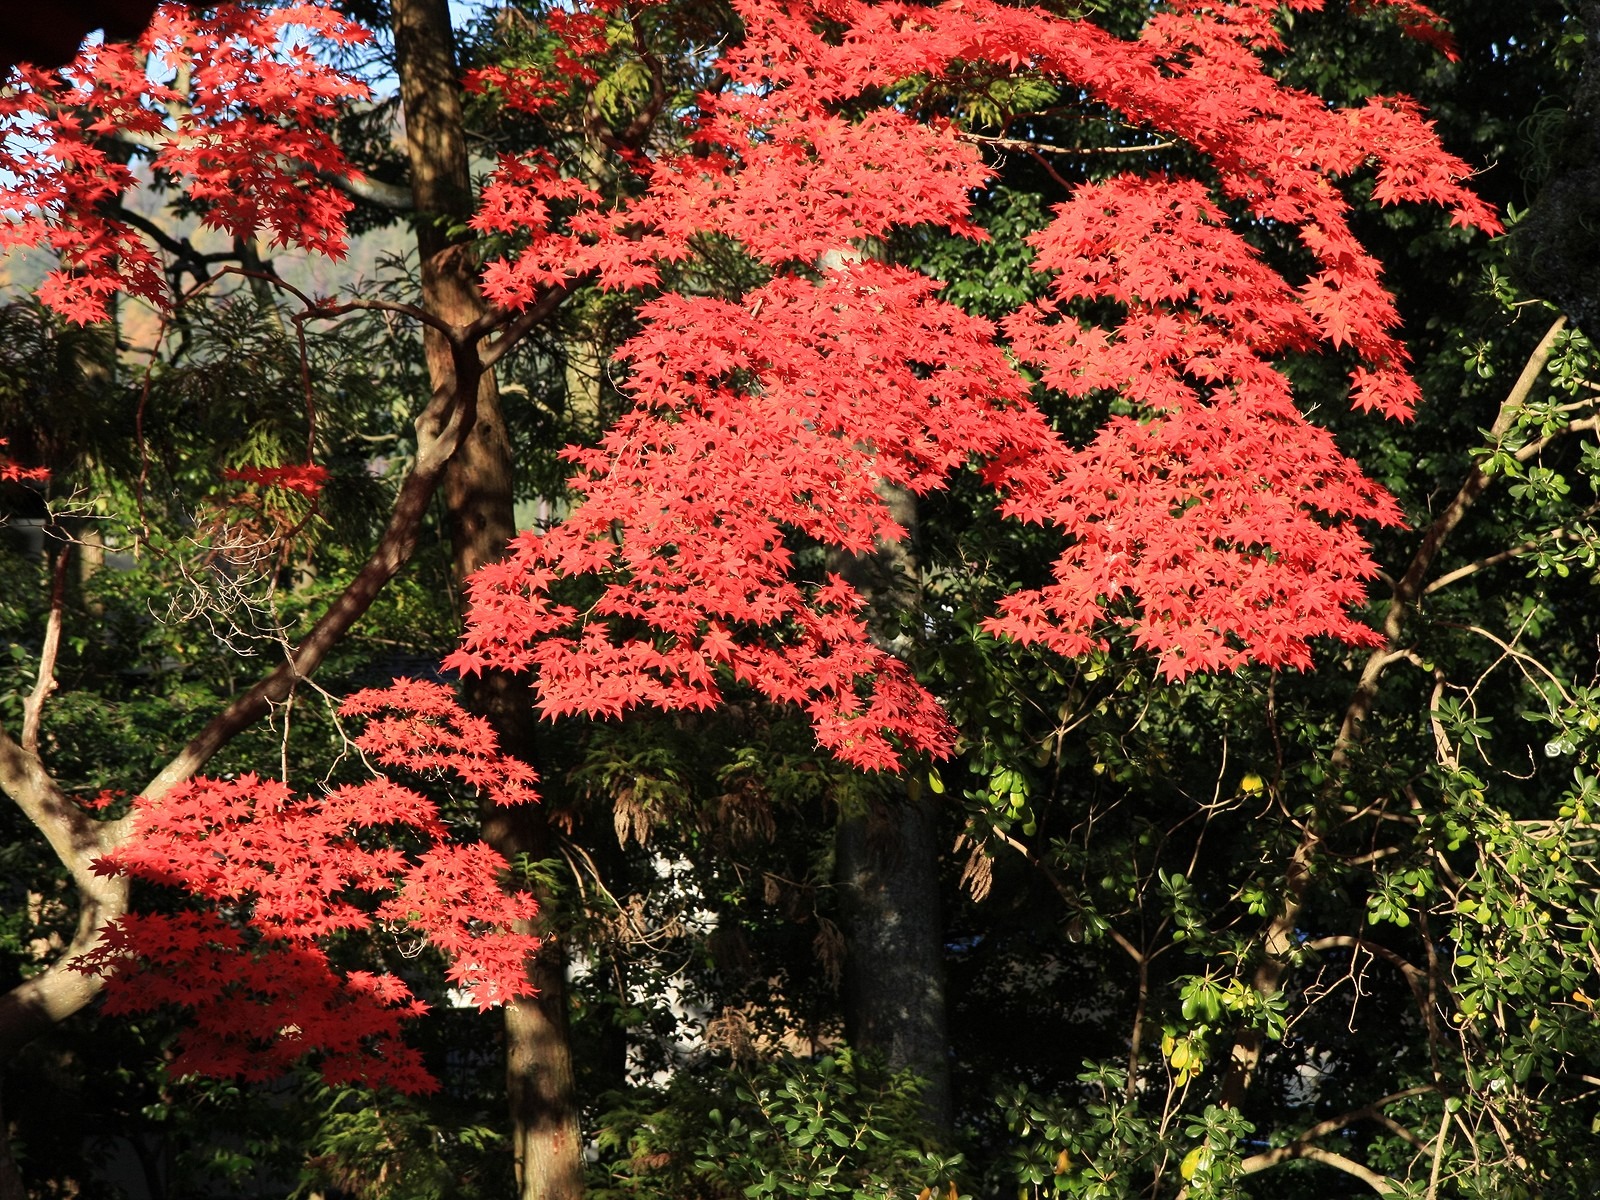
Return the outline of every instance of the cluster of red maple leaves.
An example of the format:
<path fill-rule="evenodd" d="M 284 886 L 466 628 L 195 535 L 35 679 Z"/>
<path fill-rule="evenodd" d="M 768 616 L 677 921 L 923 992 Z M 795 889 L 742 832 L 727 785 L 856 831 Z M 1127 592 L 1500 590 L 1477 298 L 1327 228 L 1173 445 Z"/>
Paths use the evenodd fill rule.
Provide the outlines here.
<path fill-rule="evenodd" d="M 571 452 L 578 503 L 555 530 L 525 534 L 472 580 L 467 633 L 450 666 L 533 672 L 544 712 L 615 716 L 634 706 L 712 708 L 732 682 L 806 709 L 825 748 L 861 768 L 892 769 L 906 753 L 949 754 L 953 736 L 939 703 L 867 635 L 860 596 L 838 576 L 810 585 L 794 573 L 794 537 L 855 554 L 906 536 L 879 493 L 882 482 L 925 495 L 977 461 L 1006 515 L 1059 528 L 1064 542 L 1049 585 L 1008 596 L 988 623 L 991 632 L 1081 655 L 1120 628 L 1170 676 L 1255 662 L 1306 667 L 1314 637 L 1369 644 L 1376 635 L 1349 614 L 1374 570 L 1356 522 L 1399 520 L 1395 503 L 1297 409 L 1281 360 L 1325 347 L 1348 357 L 1353 405 L 1404 418 L 1418 397 L 1378 265 L 1354 237 L 1340 180 L 1366 171 L 1378 201 L 1440 203 L 1463 225 L 1497 228 L 1415 106 L 1397 97 L 1339 109 L 1273 78 L 1262 59 L 1281 50 L 1277 0 L 1234 0 L 1157 11 L 1135 40 L 1037 9 L 970 0 L 931 5 L 857 0 L 736 0 L 745 31 L 720 62 L 733 85 L 700 100 L 689 151 L 631 158 L 644 186 L 631 198 L 609 202 L 539 153 L 505 161 L 485 188 L 474 226 L 517 247 L 482 272 L 484 294 L 511 310 L 582 278 L 640 294 L 641 332 L 621 350 L 635 406 L 594 448 Z M 391 1066 L 368 1076 L 417 1085 L 391 1022 L 416 1006 L 400 984 L 330 969 L 318 939 L 373 916 L 344 893 L 387 893 L 376 919 L 410 922 L 450 953 L 481 1001 L 515 992 L 527 943 L 467 931 L 527 915 L 525 900 L 500 897 L 488 851 L 454 846 L 422 797 L 387 781 L 296 800 L 277 784 L 200 780 L 144 812 L 140 837 L 115 867 L 176 883 L 224 909 L 178 918 L 129 918 L 97 967 L 143 980 L 147 1001 L 187 1004 L 205 1033 L 191 1066 L 247 1070 L 243 1045 L 320 1046 L 338 1073 L 376 1045 Z M 362 32 L 316 3 L 277 9 L 223 5 L 207 18 L 165 7 L 139 46 L 94 46 L 59 75 L 24 69 L 0 100 L 0 122 L 28 136 L 8 139 L 0 246 L 49 245 L 62 258 L 41 296 L 71 318 L 93 321 L 116 290 L 166 302 L 158 252 L 99 205 L 134 182 L 108 141 L 135 141 L 223 228 L 340 254 L 346 201 L 318 177 L 351 170 L 322 122 L 364 89 L 317 52 Z M 1206 177 L 1129 173 L 1073 190 L 1031 242 L 1049 291 L 994 325 L 941 300 L 937 280 L 845 251 L 909 225 L 934 224 L 973 238 L 971 199 L 989 176 L 978 150 L 952 122 L 923 120 L 882 99 L 900 80 L 944 78 L 975 67 L 1041 80 L 1114 111 L 1128 128 L 1182 141 L 1205 158 Z M 392 693 L 364 736 L 389 763 L 442 766 L 490 789 L 514 761 L 440 731 L 466 729 L 446 695 L 410 687 Z M 557 78 L 481 71 L 470 83 L 534 114 L 561 88 L 593 82 L 617 0 L 551 18 L 566 46 Z M 706 234 L 731 239 L 768 270 L 768 281 L 736 301 L 660 291 L 659 266 L 690 257 Z M 228 995 L 268 995 L 275 954 L 326 983 L 291 1030 L 266 1014 L 236 1042 L 207 1006 Z M 1061 439 L 1035 404 L 1019 366 L 1068 399 L 1114 390 L 1134 407 L 1080 447 Z M 1293 232 L 1315 266 L 1303 279 L 1286 279 L 1235 228 L 1230 209 Z M 401 825 L 435 844 L 418 858 L 371 847 L 359 830 Z M 580 611 L 555 597 L 559 582 L 588 576 L 599 596 Z M 317 870 L 301 880 L 271 867 L 291 841 Z M 1397 2 L 1414 33 L 1438 40 L 1438 22 L 1419 3 Z M 172 87 L 187 63 L 192 89 Z"/>

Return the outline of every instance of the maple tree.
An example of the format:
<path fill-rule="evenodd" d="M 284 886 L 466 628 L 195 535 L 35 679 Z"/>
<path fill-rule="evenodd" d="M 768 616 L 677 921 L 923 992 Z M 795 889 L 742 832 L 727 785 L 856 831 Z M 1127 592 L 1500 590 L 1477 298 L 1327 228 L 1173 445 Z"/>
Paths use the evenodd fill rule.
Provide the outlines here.
<path fill-rule="evenodd" d="M 882 483 L 927 495 L 976 462 L 1005 516 L 1056 528 L 1065 540 L 1048 583 L 1006 596 L 988 629 L 1077 657 L 1126 632 L 1168 679 L 1250 663 L 1304 668 L 1318 636 L 1372 647 L 1382 636 L 1349 614 L 1375 572 L 1357 522 L 1395 523 L 1400 510 L 1296 405 L 1283 360 L 1322 349 L 1341 356 L 1354 406 L 1404 418 L 1418 397 L 1377 262 L 1354 237 L 1341 180 L 1369 172 L 1376 201 L 1445 204 L 1463 225 L 1497 228 L 1413 104 L 1390 97 L 1343 109 L 1282 84 L 1263 63 L 1286 48 L 1266 2 L 1158 11 L 1132 41 L 1088 21 L 976 1 L 945 5 L 740 4 L 742 34 L 721 56 L 730 87 L 700 98 L 687 148 L 617 147 L 637 186 L 611 199 L 540 152 L 505 160 L 486 186 L 472 227 L 513 247 L 482 270 L 485 319 L 452 324 L 412 308 L 461 377 L 430 418 L 446 430 L 401 495 L 412 517 L 473 425 L 473 389 L 518 338 L 579 286 L 640 293 L 639 331 L 623 349 L 632 409 L 593 447 L 574 451 L 576 504 L 557 527 L 516 537 L 508 557 L 476 571 L 458 670 L 529 673 L 546 715 L 717 707 L 732 684 L 802 707 L 821 745 L 851 765 L 879 770 L 951 752 L 954 731 L 942 706 L 869 632 L 859 593 L 835 574 L 815 579 L 796 565 L 799 544 L 857 553 L 907 537 L 878 490 Z M 361 90 L 315 53 L 315 38 L 345 43 L 362 35 L 326 8 L 223 7 L 207 17 L 164 8 L 141 47 L 94 47 L 60 77 L 24 70 L 0 115 L 28 130 L 0 203 L 18 214 L 5 244 L 50 244 L 63 261 L 40 295 L 73 320 L 98 319 L 116 291 L 172 302 L 157 251 L 102 206 L 133 181 L 107 139 L 142 145 L 216 227 L 339 253 L 349 201 L 323 178 L 352 172 L 319 122 Z M 199 1029 L 215 1032 L 271 954 L 289 955 L 326 1015 L 324 1030 L 247 1022 L 248 1044 L 325 1045 L 334 1077 L 354 1074 L 362 1038 L 392 1038 L 403 994 L 360 973 L 329 982 L 316 936 L 354 917 L 337 893 L 417 870 L 351 839 L 363 816 L 439 834 L 413 794 L 386 783 L 294 802 L 279 784 L 194 778 L 218 741 L 272 698 L 260 689 L 230 723 L 146 788 L 136 821 L 117 827 L 122 869 L 182 880 L 202 897 L 255 897 L 247 938 L 214 920 L 122 918 L 92 961 L 109 971 L 125 950 L 160 944 L 236 967 L 238 980 L 215 979 Z M 1193 149 L 1198 168 L 1126 174 L 1078 187 L 1030 243 L 1049 290 L 993 323 L 963 313 L 918 271 L 838 251 L 925 224 L 974 237 L 973 196 L 990 178 L 979 140 L 921 106 L 944 82 L 1033 78 Z M 590 85 L 636 13 L 602 6 L 550 17 L 562 47 L 553 76 L 480 72 L 474 85 L 535 116 L 570 87 Z M 660 287 L 711 238 L 736 244 L 767 278 L 733 298 Z M 1067 400 L 1115 392 L 1132 406 L 1080 447 L 1054 431 L 1036 403 L 1034 383 Z M 464 950 L 459 924 L 485 911 L 498 861 L 473 855 L 460 905 L 430 904 L 429 935 L 446 950 Z M 414 722 L 377 722 L 396 761 L 419 766 L 441 718 L 438 695 L 396 694 Z M 270 880 L 284 865 L 334 857 L 346 866 L 308 889 L 327 896 L 285 924 Z M 312 462 L 244 469 L 235 481 L 313 495 L 323 479 Z M 1276 266 L 1241 226 L 1253 221 L 1293 235 L 1309 267 Z M 355 602 L 301 646 L 279 683 L 289 687 L 357 615 Z M 404 561 L 402 523 L 354 592 L 369 598 Z M 273 836 L 221 878 L 206 842 L 256 838 Z M 236 1068 L 238 1050 L 200 1042 L 191 1063 Z M 334 318 L 379 300 L 309 302 L 305 316 Z M 391 1047 L 396 1067 L 372 1077 L 418 1085 L 415 1062 Z M 193 62 L 187 94 L 150 68 Z M 18 773 L 42 772 L 36 739 L 22 738 Z M 1427 9 L 1398 5 L 1418 35 L 1437 35 Z M 283 52 L 291 27 L 313 35 Z"/>
<path fill-rule="evenodd" d="M 871 487 L 879 479 L 926 492 L 965 456 L 985 457 L 1009 515 L 1059 524 L 1072 539 L 1050 587 L 1007 598 L 993 629 L 1077 655 L 1100 643 L 1093 630 L 1125 593 L 1134 601 L 1118 618 L 1172 675 L 1248 661 L 1307 665 L 1312 635 L 1369 643 L 1373 634 L 1345 615 L 1370 573 L 1352 519 L 1395 520 L 1395 507 L 1294 408 L 1272 356 L 1323 342 L 1353 350 L 1352 403 L 1404 416 L 1415 397 L 1375 263 L 1348 232 L 1346 203 L 1327 182 L 1374 158 L 1378 199 L 1448 202 L 1460 221 L 1495 228 L 1493 215 L 1459 184 L 1466 166 L 1440 152 L 1414 109 L 1396 100 L 1338 113 L 1263 74 L 1257 54 L 1279 48 L 1266 4 L 1231 7 L 1228 21 L 1159 14 L 1136 43 L 1120 43 L 1091 24 L 999 7 L 827 9 L 852 31 L 837 45 L 807 35 L 804 16 L 746 11 L 746 40 L 725 68 L 748 86 L 710 104 L 694 136 L 711 154 L 650 165 L 650 192 L 612 219 L 659 232 L 608 244 L 598 223 L 593 254 L 553 258 L 543 235 L 484 281 L 489 295 L 515 304 L 560 267 L 626 283 L 617 255 L 684 256 L 693 234 L 727 234 L 775 272 L 773 282 L 746 295 L 749 315 L 712 298 L 668 297 L 640 308 L 648 329 L 629 347 L 639 408 L 579 462 L 585 503 L 551 536 L 523 539 L 511 559 L 475 577 L 469 633 L 455 666 L 539 666 L 538 688 L 549 711 L 712 704 L 718 666 L 783 699 L 807 701 L 824 744 L 863 766 L 891 764 L 890 733 L 917 750 L 938 751 L 938 713 L 909 714 L 894 662 L 869 646 L 860 623 L 835 631 L 838 584 L 823 585 L 809 602 L 785 584 L 784 526 L 849 552 L 900 536 Z M 1223 193 L 1262 218 L 1295 226 L 1320 268 L 1295 288 L 1228 227 L 1200 183 L 1127 177 L 1079 191 L 1035 242 L 1053 294 L 1004 321 L 1011 351 L 1069 394 L 1116 388 L 1142 409 L 1080 451 L 1061 444 L 1023 400 L 1020 380 L 974 324 L 902 274 L 863 261 L 828 273 L 821 290 L 797 286 L 828 248 L 931 220 L 962 231 L 982 163 L 951 127 L 921 123 L 890 107 L 848 124 L 828 110 L 847 96 L 994 55 L 993 44 L 1027 47 L 1026 65 L 1125 110 L 1131 123 L 1173 131 L 1209 154 Z M 593 615 L 643 620 L 662 636 L 613 644 L 603 625 L 542 601 L 551 577 L 617 571 Z M 538 176 L 517 163 L 488 186 L 480 228 L 516 232 L 538 216 L 506 198 Z M 1060 310 L 1086 298 L 1115 300 L 1127 314 L 1113 330 L 1086 327 Z M 910 158 L 941 166 L 914 196 L 894 187 L 890 164 Z M 773 648 L 739 643 L 729 625 L 778 629 L 787 618 L 796 628 Z M 905 382 L 867 400 L 855 380 L 899 367 Z M 747 440 L 786 419 L 778 453 L 749 454 Z M 861 699 L 853 689 L 869 677 L 886 693 Z M 792 487 L 798 460 L 822 473 Z M 878 726 L 879 736 L 837 728 L 839 721 Z M 847 343 L 851 369 L 841 371 L 832 342 Z M 705 164 L 739 163 L 732 176 Z"/>
<path fill-rule="evenodd" d="M 503 893 L 497 880 L 506 863 L 483 843 L 454 844 L 433 802 L 384 778 L 334 789 L 318 799 L 296 799 L 284 784 L 247 774 L 232 781 L 198 779 L 175 787 L 158 805 L 136 799 L 137 837 L 98 863 L 97 870 L 135 875 L 182 889 L 209 904 L 248 907 L 245 930 L 210 911 L 126 915 L 111 923 L 100 945 L 81 959 L 77 969 L 119 979 L 107 1009 L 132 1013 L 172 1005 L 194 1014 L 174 1069 L 256 1080 L 271 1079 L 307 1054 L 317 1054 L 328 1082 L 360 1081 L 412 1091 L 435 1088 L 416 1053 L 399 1040 L 399 1019 L 427 1011 L 396 976 L 334 971 L 319 944 L 340 930 L 410 926 L 452 960 L 448 978 L 484 1010 L 528 990 L 526 960 L 538 941 L 512 929 L 535 912 L 527 893 Z M 354 744 L 382 763 L 421 772 L 449 770 L 500 804 L 530 803 L 532 776 L 526 765 L 501 755 L 485 722 L 462 712 L 447 688 L 413 682 L 350 695 L 342 712 L 372 718 Z M 385 824 L 424 834 L 426 848 L 409 855 L 391 845 L 361 846 L 357 833 Z M 393 892 L 374 908 L 362 908 L 344 896 Z"/>

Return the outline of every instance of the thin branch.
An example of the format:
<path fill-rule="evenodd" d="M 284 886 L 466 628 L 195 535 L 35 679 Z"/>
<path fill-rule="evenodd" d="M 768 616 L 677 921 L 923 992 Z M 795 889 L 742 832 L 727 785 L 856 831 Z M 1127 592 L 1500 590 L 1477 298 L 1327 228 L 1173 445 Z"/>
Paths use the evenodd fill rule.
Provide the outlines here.
<path fill-rule="evenodd" d="M 436 330 L 453 341 L 457 338 L 457 328 L 419 306 L 400 302 L 366 299 L 357 299 L 337 302 L 308 302 L 308 308 L 295 319 L 309 320 L 316 319 L 331 319 L 357 311 L 372 311 L 392 313 L 407 317 Z"/>
<path fill-rule="evenodd" d="M 646 104 L 623 131 L 617 135 L 617 141 L 629 151 L 638 151 L 665 106 L 666 97 L 664 69 L 660 61 L 649 48 L 640 25 L 638 14 L 634 13 L 630 19 L 635 46 L 650 75 L 651 83 L 650 97 Z"/>
<path fill-rule="evenodd" d="M 1340 858 L 1345 866 L 1350 867 L 1368 865 L 1401 852 L 1406 848 L 1398 845 L 1392 845 L 1378 848 L 1352 857 Z"/>
<path fill-rule="evenodd" d="M 1130 1037 L 1127 1080 L 1125 1088 L 1125 1100 L 1131 1103 L 1136 1099 L 1144 1027 L 1146 1022 L 1150 985 L 1149 957 L 1139 953 L 1136 957 L 1138 969 L 1137 1000 Z"/>
<path fill-rule="evenodd" d="M 488 371 L 530 331 L 549 317 L 574 291 L 588 283 L 592 277 L 591 273 L 552 287 L 534 303 L 505 325 L 500 335 L 491 342 L 484 343 L 478 353 L 478 364 L 483 371 Z M 505 318 L 502 309 L 495 314 L 475 321 L 462 332 L 463 340 L 473 341 L 485 335 Z"/>
<path fill-rule="evenodd" d="M 1536 658 L 1516 648 L 1513 643 L 1509 643 L 1480 626 L 1453 622 L 1440 622 L 1447 627 L 1461 629 L 1478 635 L 1495 644 L 1504 652 L 1504 656 L 1512 658 L 1521 663 L 1531 664 L 1553 684 L 1561 698 L 1570 705 L 1576 704 L 1575 700 L 1569 693 L 1559 678 Z"/>
<path fill-rule="evenodd" d="M 1571 434 L 1591 431 L 1600 428 L 1600 418 L 1590 418 L 1585 420 L 1573 422 L 1562 428 L 1554 431 L 1525 445 L 1514 452 L 1513 457 L 1519 462 L 1525 463 L 1536 456 L 1554 442 Z"/>
<path fill-rule="evenodd" d="M 1341 1155 L 1310 1145 L 1293 1143 L 1242 1160 L 1241 1173 L 1247 1175 L 1257 1173 L 1287 1161 L 1302 1159 L 1316 1162 L 1337 1169 L 1362 1181 L 1380 1195 L 1401 1195 L 1400 1189 L 1387 1177 Z"/>
<path fill-rule="evenodd" d="M 59 650 L 66 577 L 70 559 L 70 544 L 62 544 L 54 562 L 48 618 L 41 647 L 40 660 L 35 687 L 24 702 L 21 747 L 28 754 L 37 756 L 43 710 L 46 702 L 57 686 L 55 670 Z"/>
<path fill-rule="evenodd" d="M 957 135 L 963 140 L 1004 150 L 1014 150 L 1035 154 L 1050 154 L 1079 157 L 1112 154 L 1154 153 L 1175 148 L 1177 142 L 1161 141 L 1145 145 L 1093 147 L 1066 147 L 1036 142 L 1026 139 L 984 135 L 963 131 Z"/>
<path fill-rule="evenodd" d="M 1422 595 L 1426 597 L 1462 579 L 1537 549 L 1548 541 L 1557 541 L 1573 534 L 1569 525 L 1563 525 L 1542 536 L 1529 539 L 1515 546 L 1466 564 L 1436 578 L 1423 589 Z M 1600 504 L 1590 506 L 1576 519 L 1584 520 L 1600 512 Z"/>
<path fill-rule="evenodd" d="M 398 185 L 360 175 L 354 175 L 320 170 L 316 172 L 319 180 L 344 192 L 350 196 L 370 204 L 396 212 L 410 212 L 415 208 L 411 186 L 407 185 Z"/>

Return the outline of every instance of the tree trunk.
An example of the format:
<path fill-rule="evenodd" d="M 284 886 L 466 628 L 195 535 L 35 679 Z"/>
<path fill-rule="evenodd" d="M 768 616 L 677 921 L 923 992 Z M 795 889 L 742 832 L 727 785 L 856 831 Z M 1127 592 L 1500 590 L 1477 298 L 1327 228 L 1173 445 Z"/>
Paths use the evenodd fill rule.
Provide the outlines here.
<path fill-rule="evenodd" d="M 870 813 L 842 819 L 836 837 L 836 878 L 841 888 L 848 946 L 844 988 L 846 1035 L 851 1044 L 880 1055 L 891 1069 L 912 1071 L 924 1080 L 923 1111 L 935 1131 L 948 1136 L 953 1124 L 938 868 L 937 813 L 931 796 L 913 780 L 908 780 L 903 802 L 878 805 Z"/>
<path fill-rule="evenodd" d="M 465 327 L 485 314 L 469 250 L 451 239 L 450 228 L 464 223 L 472 209 L 472 195 L 447 0 L 394 0 L 392 9 L 417 225 L 424 307 L 453 326 Z M 582 1192 L 582 1160 L 566 1014 L 565 962 L 558 940 L 552 939 L 532 971 L 539 994 L 506 1007 L 507 1083 L 520 1200 L 575 1200 Z M 503 555 L 514 532 L 511 449 L 492 372 L 485 372 L 478 382 L 476 419 L 470 434 L 449 467 L 442 487 L 457 586 L 478 567 Z M 526 684 L 507 675 L 490 673 L 468 684 L 467 705 L 489 720 L 506 750 L 531 759 L 533 711 Z M 537 859 L 547 855 L 551 835 L 541 809 L 498 810 L 484 815 L 484 839 L 510 859 L 522 853 Z M 444 336 L 430 328 L 423 335 L 433 387 L 451 379 L 458 367 Z"/>
<path fill-rule="evenodd" d="M 936 802 L 915 777 L 906 776 L 902 797 L 871 805 L 868 812 L 842 817 L 836 836 L 835 859 L 848 947 L 844 984 L 846 1036 L 853 1045 L 880 1055 L 892 1070 L 909 1070 L 924 1079 L 923 1110 L 934 1131 L 947 1136 L 952 1130 L 953 1112 L 947 1030 Z M 881 611 L 904 608 L 917 600 L 915 563 L 905 545 L 882 545 L 872 556 L 834 555 L 830 565 Z M 897 522 L 909 531 L 916 525 L 915 497 L 908 492 L 880 482 L 879 489 Z"/>

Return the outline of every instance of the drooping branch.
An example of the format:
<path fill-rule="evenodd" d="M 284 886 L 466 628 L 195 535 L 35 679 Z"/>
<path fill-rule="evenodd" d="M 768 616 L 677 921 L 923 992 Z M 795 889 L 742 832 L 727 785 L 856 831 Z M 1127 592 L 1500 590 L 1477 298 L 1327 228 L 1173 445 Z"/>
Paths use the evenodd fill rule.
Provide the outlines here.
<path fill-rule="evenodd" d="M 98 945 L 103 927 L 127 911 L 129 892 L 126 878 L 99 876 L 93 862 L 124 841 L 129 831 L 127 820 L 100 822 L 91 818 L 56 784 L 37 753 L 38 712 L 50 681 L 60 619 L 59 602 L 53 604 L 40 680 L 25 716 L 25 744 L 19 744 L 0 728 L 0 787 L 40 830 L 70 874 L 80 897 L 79 923 L 71 943 L 51 967 L 0 997 L 0 1059 L 83 1007 L 102 987 L 100 979 L 76 972 L 71 965 Z M 198 772 L 221 747 L 289 695 L 298 681 L 312 674 L 413 553 L 423 517 L 448 463 L 470 425 L 478 371 L 474 346 L 461 345 L 459 358 L 463 388 L 439 390 L 418 420 L 419 450 L 415 465 L 401 486 L 385 531 L 363 568 L 280 666 L 218 713 L 146 786 L 143 794 L 155 800 Z"/>

